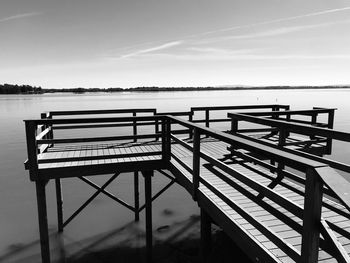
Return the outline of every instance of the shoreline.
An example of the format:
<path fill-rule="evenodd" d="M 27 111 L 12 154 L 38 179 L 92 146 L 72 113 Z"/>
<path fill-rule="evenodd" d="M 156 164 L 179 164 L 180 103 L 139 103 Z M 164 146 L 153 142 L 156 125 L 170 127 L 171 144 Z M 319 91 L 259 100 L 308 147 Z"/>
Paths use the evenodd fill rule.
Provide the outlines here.
<path fill-rule="evenodd" d="M 5 93 L 1 92 L 0 88 L 0 95 L 37 95 L 59 93 L 70 93 L 74 94 L 95 93 L 115 93 L 134 92 L 138 93 L 143 92 L 172 92 L 195 91 L 240 91 L 263 90 L 321 90 L 350 89 L 350 85 L 333 85 L 326 85 L 324 86 L 263 86 L 259 87 L 251 86 L 253 87 L 245 86 L 223 87 L 144 87 L 128 88 L 124 89 L 120 88 L 109 88 L 105 89 L 101 88 L 81 88 L 47 89 L 42 89 L 36 92 L 19 92 L 10 93 L 12 92 Z"/>

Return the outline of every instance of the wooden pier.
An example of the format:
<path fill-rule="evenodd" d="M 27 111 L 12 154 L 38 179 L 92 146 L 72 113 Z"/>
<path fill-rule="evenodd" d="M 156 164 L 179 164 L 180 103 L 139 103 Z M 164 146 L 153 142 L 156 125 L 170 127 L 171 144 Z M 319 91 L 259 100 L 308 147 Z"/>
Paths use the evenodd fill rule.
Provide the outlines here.
<path fill-rule="evenodd" d="M 184 187 L 201 208 L 201 256 L 210 251 L 211 224 L 217 224 L 255 262 L 299 262 L 303 263 L 326 262 L 350 262 L 350 183 L 338 173 L 347 175 L 350 171 L 350 166 L 321 156 L 332 153 L 332 140 L 350 142 L 350 134 L 333 130 L 334 114 L 335 109 L 315 108 L 311 110 L 294 111 L 287 105 L 248 105 L 244 106 L 196 107 L 184 112 L 159 112 L 155 109 L 131 109 L 47 112 L 42 114 L 41 119 L 25 120 L 28 155 L 25 167 L 36 186 L 41 246 L 42 262 L 50 263 L 50 250 L 47 217 L 45 187 L 50 180 L 55 181 L 56 189 L 58 229 L 60 233 L 98 194 L 104 194 L 131 211 L 137 222 L 141 211 L 145 209 L 147 262 L 152 262 L 152 202 L 176 182 Z M 74 213 L 67 217 L 63 214 L 63 203 L 61 180 L 68 177 L 75 177 L 95 188 L 96 192 Z M 134 203 L 130 205 L 105 189 L 121 173 L 134 172 Z M 152 197 L 152 178 L 154 171 L 158 171 L 169 179 L 169 183 Z M 91 181 L 88 176 L 97 176 L 103 174 L 111 174 L 110 179 L 100 187 Z M 139 177 L 141 173 L 145 181 L 145 205 L 139 205 Z M 219 124 L 225 126 L 224 130 L 214 127 Z"/>

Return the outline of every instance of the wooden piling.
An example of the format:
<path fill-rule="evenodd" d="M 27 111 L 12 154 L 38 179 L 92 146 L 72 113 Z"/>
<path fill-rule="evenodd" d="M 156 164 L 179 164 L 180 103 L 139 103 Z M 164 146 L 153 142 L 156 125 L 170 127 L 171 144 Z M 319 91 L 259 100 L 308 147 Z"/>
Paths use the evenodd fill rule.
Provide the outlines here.
<path fill-rule="evenodd" d="M 57 210 L 58 228 L 58 232 L 63 232 L 63 202 L 61 186 L 61 181 L 58 177 L 57 179 L 55 179 L 56 196 Z"/>
<path fill-rule="evenodd" d="M 201 233 L 200 242 L 200 254 L 201 262 L 207 262 L 208 256 L 210 255 L 211 249 L 211 242 L 212 244 L 211 235 L 211 219 L 204 209 L 200 208 L 200 217 L 201 221 L 200 222 L 201 224 L 200 229 Z"/>
<path fill-rule="evenodd" d="M 151 182 L 153 174 L 153 171 L 142 171 L 145 181 L 145 206 L 146 212 L 145 210 L 146 226 L 146 261 L 147 263 L 151 263 L 152 261 L 152 231 L 152 189 Z"/>
<path fill-rule="evenodd" d="M 42 263 L 50 263 L 50 253 L 49 238 L 48 227 L 47 214 L 46 199 L 45 186 L 46 182 L 41 180 L 38 180 L 34 183 L 36 183 L 36 191 L 37 199 L 38 213 L 39 227 L 40 241 L 41 251 Z"/>
<path fill-rule="evenodd" d="M 139 220 L 139 184 L 138 171 L 134 172 L 134 207 L 135 211 L 134 212 L 135 218 L 135 222 L 138 222 Z"/>

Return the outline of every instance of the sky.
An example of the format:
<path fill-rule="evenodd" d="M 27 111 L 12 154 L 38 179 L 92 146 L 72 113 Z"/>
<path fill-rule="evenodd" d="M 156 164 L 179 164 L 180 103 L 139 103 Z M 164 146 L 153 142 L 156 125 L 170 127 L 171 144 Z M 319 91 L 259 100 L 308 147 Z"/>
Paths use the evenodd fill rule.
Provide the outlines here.
<path fill-rule="evenodd" d="M 262 86 L 271 85 L 339 85 L 350 84 L 350 0 L 97 0 L 0 0 L 0 83 L 23 84 L 37 85 L 46 88 L 71 88 L 78 87 L 95 88 L 150 86 L 201 86 L 246 85 Z"/>

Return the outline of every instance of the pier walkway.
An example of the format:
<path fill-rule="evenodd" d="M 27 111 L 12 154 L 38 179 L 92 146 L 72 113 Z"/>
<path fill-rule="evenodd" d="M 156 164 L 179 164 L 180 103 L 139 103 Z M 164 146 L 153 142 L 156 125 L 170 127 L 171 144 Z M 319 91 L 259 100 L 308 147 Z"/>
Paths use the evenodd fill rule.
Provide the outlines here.
<path fill-rule="evenodd" d="M 95 111 L 47 112 L 38 119 L 25 121 L 27 141 L 28 157 L 25 166 L 36 185 L 42 257 L 44 263 L 50 262 L 50 249 L 48 235 L 45 186 L 52 179 L 56 185 L 58 230 L 62 231 L 98 194 L 105 194 L 134 213 L 136 221 L 140 213 L 145 208 L 147 261 L 152 262 L 152 202 L 176 182 L 184 187 L 201 208 L 201 249 L 203 259 L 210 250 L 211 223 L 217 224 L 255 262 L 350 262 L 350 183 L 338 173 L 346 174 L 350 173 L 350 166 L 321 156 L 332 152 L 332 140 L 350 142 L 350 134 L 332 130 L 335 109 L 315 109 L 304 111 L 290 111 L 288 105 L 251 105 L 247 106 L 196 107 L 187 112 L 160 113 L 153 109 L 105 110 Z M 64 220 L 62 204 L 61 180 L 68 177 L 76 177 L 98 190 L 74 214 Z M 105 189 L 109 184 L 124 172 L 134 172 L 134 204 L 129 204 Z M 169 183 L 160 191 L 152 196 L 152 174 L 157 170 L 169 179 Z M 139 205 L 139 172 L 143 175 L 145 182 L 145 205 Z M 94 175 L 111 174 L 110 179 L 100 187 L 88 179 Z M 77 115 L 89 115 L 89 118 L 72 118 Z M 218 124 L 224 124 L 229 127 L 212 127 Z M 201 119 L 195 118 L 197 113 L 203 113 Z M 304 119 L 295 119 L 300 115 Z M 104 136 L 95 137 L 96 133 Z M 132 130 L 123 130 L 128 127 Z"/>

